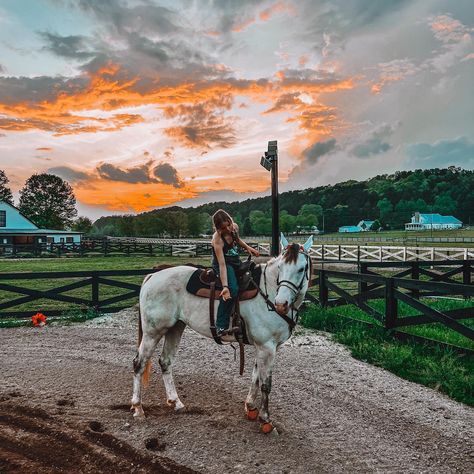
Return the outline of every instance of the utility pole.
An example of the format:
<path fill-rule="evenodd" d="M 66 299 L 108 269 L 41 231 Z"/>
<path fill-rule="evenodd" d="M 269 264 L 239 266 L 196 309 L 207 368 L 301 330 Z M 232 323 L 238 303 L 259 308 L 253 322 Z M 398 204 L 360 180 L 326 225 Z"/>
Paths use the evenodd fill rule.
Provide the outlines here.
<path fill-rule="evenodd" d="M 278 154 L 277 141 L 268 141 L 268 151 L 261 158 L 260 164 L 266 169 L 271 172 L 272 220 L 272 234 L 271 255 L 276 257 L 279 253 L 279 207 L 278 184 Z"/>

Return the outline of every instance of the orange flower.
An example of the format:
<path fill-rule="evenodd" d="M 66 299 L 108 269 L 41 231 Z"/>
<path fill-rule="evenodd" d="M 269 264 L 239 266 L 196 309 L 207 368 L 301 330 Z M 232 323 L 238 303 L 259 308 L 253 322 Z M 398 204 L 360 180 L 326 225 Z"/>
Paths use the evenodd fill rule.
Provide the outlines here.
<path fill-rule="evenodd" d="M 45 315 L 39 312 L 32 316 L 32 324 L 36 327 L 40 327 L 46 325 L 46 319 L 47 319 Z"/>

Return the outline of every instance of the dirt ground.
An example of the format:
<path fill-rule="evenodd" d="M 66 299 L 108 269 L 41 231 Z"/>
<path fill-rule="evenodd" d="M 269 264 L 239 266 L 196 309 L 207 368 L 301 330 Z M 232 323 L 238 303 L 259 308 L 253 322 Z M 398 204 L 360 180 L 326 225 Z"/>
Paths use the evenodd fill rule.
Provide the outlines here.
<path fill-rule="evenodd" d="M 144 395 L 145 422 L 136 422 L 129 411 L 132 383 L 132 360 L 135 354 L 137 314 L 133 309 L 82 324 L 60 327 L 1 329 L 0 334 L 1 375 L 0 394 L 0 472 L 83 472 L 244 473 L 406 472 L 427 473 L 474 472 L 474 410 L 451 400 L 437 392 L 403 380 L 384 370 L 353 359 L 344 348 L 332 342 L 327 335 L 300 330 L 278 353 L 270 402 L 271 414 L 280 434 L 263 435 L 257 422 L 248 421 L 244 416 L 243 404 L 248 388 L 252 363 L 252 348 L 247 348 L 246 372 L 241 378 L 231 347 L 220 347 L 186 329 L 176 362 L 174 373 L 181 399 L 187 406 L 187 412 L 177 414 L 167 407 L 156 355 L 151 383 Z"/>

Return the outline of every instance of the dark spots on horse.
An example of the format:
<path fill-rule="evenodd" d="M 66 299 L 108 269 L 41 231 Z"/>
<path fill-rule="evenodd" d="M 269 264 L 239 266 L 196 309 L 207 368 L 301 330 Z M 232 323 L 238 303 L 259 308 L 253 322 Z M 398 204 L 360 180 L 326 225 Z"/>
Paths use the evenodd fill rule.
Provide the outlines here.
<path fill-rule="evenodd" d="M 140 363 L 139 354 L 138 351 L 133 361 L 133 365 L 134 373 L 136 374 L 139 372 L 141 364 Z"/>
<path fill-rule="evenodd" d="M 145 440 L 145 448 L 152 451 L 164 451 L 166 448 L 166 443 L 164 442 L 160 443 L 157 438 L 152 437 Z"/>
<path fill-rule="evenodd" d="M 98 421 L 92 420 L 94 421 L 90 421 L 88 427 L 93 431 L 99 433 L 103 433 L 105 430 L 102 424 Z"/>

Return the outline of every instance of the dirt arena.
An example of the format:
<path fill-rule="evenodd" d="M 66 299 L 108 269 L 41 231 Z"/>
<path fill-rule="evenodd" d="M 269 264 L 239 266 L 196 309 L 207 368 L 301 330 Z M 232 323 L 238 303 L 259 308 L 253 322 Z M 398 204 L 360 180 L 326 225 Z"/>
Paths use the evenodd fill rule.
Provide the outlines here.
<path fill-rule="evenodd" d="M 430 389 L 405 381 L 381 369 L 353 359 L 344 348 L 334 343 L 324 334 L 299 331 L 278 353 L 270 402 L 271 414 L 280 434 L 262 435 L 258 423 L 245 420 L 243 404 L 249 386 L 253 349 L 246 348 L 247 359 L 245 375 L 240 378 L 232 347 L 220 347 L 186 329 L 176 362 L 174 373 L 181 399 L 187 406 L 187 412 L 175 414 L 166 404 L 156 355 L 151 383 L 144 395 L 145 422 L 136 422 L 129 412 L 132 383 L 132 360 L 135 354 L 137 315 L 133 309 L 116 315 L 103 317 L 85 324 L 57 327 L 0 329 L 1 378 L 0 393 L 0 472 L 44 473 L 55 472 L 106 472 L 215 473 L 238 472 L 253 473 L 398 472 L 435 473 L 474 472 L 474 410 Z"/>

